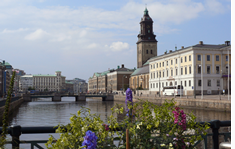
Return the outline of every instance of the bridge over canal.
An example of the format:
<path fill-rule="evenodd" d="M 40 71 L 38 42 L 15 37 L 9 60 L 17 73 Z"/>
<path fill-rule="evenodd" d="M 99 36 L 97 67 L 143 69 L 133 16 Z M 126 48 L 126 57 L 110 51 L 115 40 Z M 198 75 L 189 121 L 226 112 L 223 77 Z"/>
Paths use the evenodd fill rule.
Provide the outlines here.
<path fill-rule="evenodd" d="M 85 94 L 75 95 L 63 94 L 47 95 L 36 95 L 24 94 L 23 97 L 24 101 L 28 101 L 28 102 L 32 101 L 33 98 L 52 98 L 52 101 L 61 101 L 61 98 L 64 97 L 75 97 L 75 100 L 78 101 L 86 101 L 86 98 L 89 97 L 101 97 L 102 99 L 102 101 L 113 101 L 114 97 L 114 95 L 112 94 Z"/>

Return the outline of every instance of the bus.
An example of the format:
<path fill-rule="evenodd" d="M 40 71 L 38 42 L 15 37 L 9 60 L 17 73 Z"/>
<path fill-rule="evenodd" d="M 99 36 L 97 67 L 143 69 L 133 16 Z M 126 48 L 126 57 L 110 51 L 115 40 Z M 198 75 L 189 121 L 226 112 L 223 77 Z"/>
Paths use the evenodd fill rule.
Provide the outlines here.
<path fill-rule="evenodd" d="M 163 87 L 163 95 L 174 95 L 172 96 L 177 95 L 183 95 L 183 86 L 181 85 L 177 85 L 179 86 L 169 86 Z"/>

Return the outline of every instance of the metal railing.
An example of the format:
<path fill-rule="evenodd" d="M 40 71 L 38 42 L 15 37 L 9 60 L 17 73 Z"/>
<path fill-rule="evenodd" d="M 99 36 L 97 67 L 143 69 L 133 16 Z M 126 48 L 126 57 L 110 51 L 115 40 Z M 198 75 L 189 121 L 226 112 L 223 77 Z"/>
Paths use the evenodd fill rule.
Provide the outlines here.
<path fill-rule="evenodd" d="M 36 127 L 38 126 L 32 127 L 22 127 L 19 125 L 13 125 L 7 128 L 8 135 L 9 134 L 10 134 L 12 138 L 12 141 L 8 141 L 5 143 L 10 144 L 12 144 L 12 148 L 14 149 L 18 149 L 20 144 L 24 144 L 27 143 L 31 144 L 31 149 L 35 148 L 34 147 L 34 146 L 40 149 L 44 149 L 37 143 L 45 143 L 49 140 L 33 140 L 29 141 L 21 140 L 19 138 L 21 134 L 32 134 L 51 133 L 55 133 L 57 128 L 58 127 L 50 126 L 44 126 Z M 213 144 L 213 149 L 219 149 L 219 135 L 223 135 L 224 137 L 224 142 L 228 142 L 229 137 L 231 140 L 231 132 L 227 132 L 219 133 L 220 126 L 221 127 L 227 127 L 231 126 L 231 121 L 224 121 L 214 120 L 209 122 L 212 130 L 212 133 L 205 136 L 203 136 L 204 142 L 205 140 L 204 147 L 206 149 L 207 149 L 207 138 L 208 136 L 212 136 Z M 201 142 L 199 141 L 195 143 L 194 146 L 196 146 Z M 2 127 L 0 127 L 0 133 L 2 133 Z M 116 129 L 116 131 L 123 130 L 120 128 L 118 129 Z M 200 124 L 204 124 L 206 122 L 200 122 Z"/>

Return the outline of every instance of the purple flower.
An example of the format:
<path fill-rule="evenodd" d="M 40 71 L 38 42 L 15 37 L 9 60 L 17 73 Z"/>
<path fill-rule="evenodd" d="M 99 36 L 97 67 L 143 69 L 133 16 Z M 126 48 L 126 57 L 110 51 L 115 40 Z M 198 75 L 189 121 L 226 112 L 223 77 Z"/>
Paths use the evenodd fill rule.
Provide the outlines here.
<path fill-rule="evenodd" d="M 129 113 L 128 104 L 129 104 L 133 105 L 132 94 L 132 92 L 130 88 L 129 87 L 126 91 L 126 98 L 125 102 L 126 106 L 126 112 Z"/>
<path fill-rule="evenodd" d="M 84 138 L 84 142 L 83 140 L 82 146 L 85 146 L 86 144 L 86 148 L 82 148 L 85 149 L 96 149 L 97 144 L 97 140 L 98 138 L 95 134 L 95 133 L 89 130 L 86 132 L 86 136 Z"/>
<path fill-rule="evenodd" d="M 177 138 L 173 138 L 173 140 L 178 141 L 178 139 Z"/>
<path fill-rule="evenodd" d="M 166 134 L 166 136 L 169 136 L 169 134 Z"/>

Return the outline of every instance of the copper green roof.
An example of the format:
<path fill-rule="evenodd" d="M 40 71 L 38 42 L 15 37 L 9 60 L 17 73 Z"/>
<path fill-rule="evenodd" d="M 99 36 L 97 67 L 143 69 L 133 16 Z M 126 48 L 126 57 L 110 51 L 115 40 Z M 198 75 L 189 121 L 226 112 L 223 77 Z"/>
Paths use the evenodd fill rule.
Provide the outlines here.
<path fill-rule="evenodd" d="M 148 74 L 149 72 L 149 65 L 147 64 L 142 67 L 136 69 L 131 75 L 132 76 L 144 74 Z"/>
<path fill-rule="evenodd" d="M 145 8 L 144 15 L 148 15 L 148 11 L 147 8 Z"/>
<path fill-rule="evenodd" d="M 56 75 L 44 74 L 37 74 L 32 76 L 51 76 L 56 77 Z"/>
<path fill-rule="evenodd" d="M 73 84 L 75 83 L 71 82 L 65 80 L 65 83 L 68 84 Z"/>

